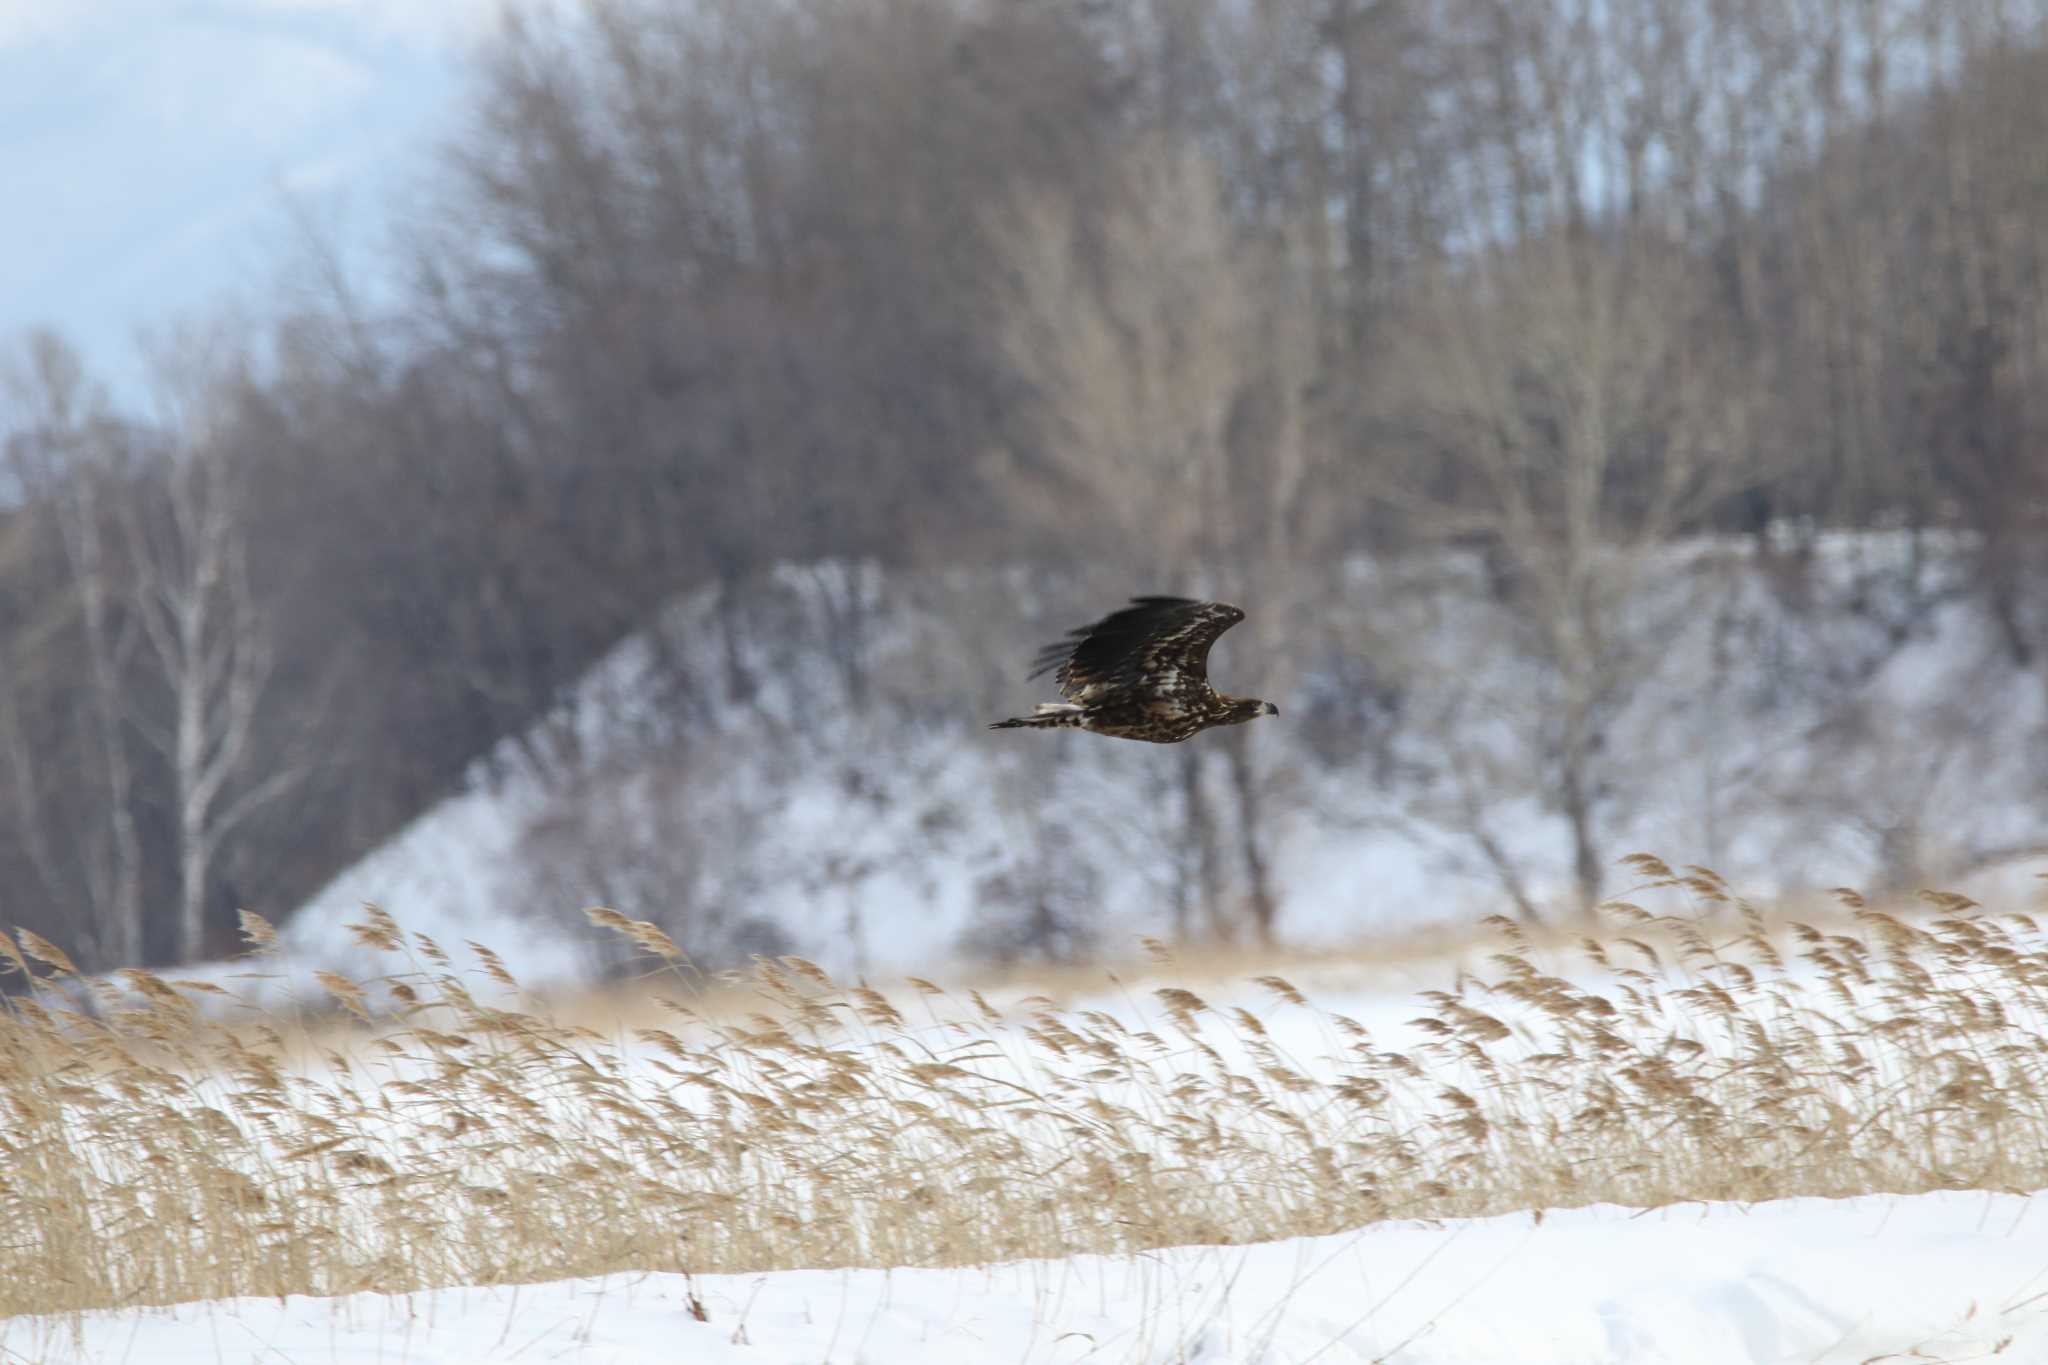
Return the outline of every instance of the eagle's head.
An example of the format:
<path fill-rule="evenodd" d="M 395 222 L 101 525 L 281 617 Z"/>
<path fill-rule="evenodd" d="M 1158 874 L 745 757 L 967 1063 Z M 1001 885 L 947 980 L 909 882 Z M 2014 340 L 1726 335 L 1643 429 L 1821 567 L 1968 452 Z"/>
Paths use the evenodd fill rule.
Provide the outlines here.
<path fill-rule="evenodd" d="M 1279 714 L 1277 706 L 1271 702 L 1253 698 L 1232 698 L 1221 723 L 1228 724 L 1241 724 L 1261 716 Z"/>

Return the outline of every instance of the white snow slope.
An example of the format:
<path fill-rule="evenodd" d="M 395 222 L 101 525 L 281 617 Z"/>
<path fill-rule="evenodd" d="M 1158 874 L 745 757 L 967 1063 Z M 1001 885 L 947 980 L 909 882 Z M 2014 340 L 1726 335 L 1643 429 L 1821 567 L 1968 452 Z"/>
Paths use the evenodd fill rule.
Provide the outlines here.
<path fill-rule="evenodd" d="M 1608 1206 L 1433 1225 L 1381 1224 L 1348 1234 L 1246 1247 L 1187 1247 L 1126 1258 L 1083 1257 L 951 1270 L 798 1271 L 722 1276 L 633 1275 L 385 1296 L 240 1300 L 0 1323 L 0 1360 L 11 1362 L 420 1362 L 688 1362 L 692 1365 L 1024 1365 L 1028 1362 L 1144 1362 L 1159 1365 L 1324 1365 L 1383 1360 L 1391 1365 L 1722 1365 L 1877 1361 L 2048 1360 L 2048 1213 L 2023 1196 L 1948 1192 L 1920 1196 L 1680 1207 L 1645 1213 Z"/>
<path fill-rule="evenodd" d="M 841 975 L 929 970 L 988 949 L 986 935 L 1047 904 L 1094 937 L 1074 955 L 1172 933 L 1175 899 L 1196 875 L 1224 876 L 1223 901 L 1239 895 L 1234 847 L 1218 868 L 1190 869 L 1179 750 L 1069 736 L 987 735 L 981 723 L 1038 694 L 1014 678 L 1016 660 L 1076 607 L 1036 602 L 985 575 L 968 583 L 817 565 L 787 567 L 756 592 L 737 649 L 754 686 L 743 701 L 727 696 L 715 599 L 695 595 L 594 667 L 557 713 L 477 766 L 470 782 L 283 919 L 297 967 L 353 967 L 346 925 L 372 900 L 456 952 L 465 938 L 488 942 L 533 987 L 586 979 L 602 964 L 576 911 L 596 903 L 660 923 L 694 956 L 718 966 L 759 952 L 798 951 Z M 1794 594 L 1743 551 L 1708 543 L 1679 550 L 1641 593 L 1642 678 L 1610 720 L 1597 778 L 1601 851 L 1610 859 L 1641 849 L 1717 868 L 1747 895 L 1914 878 L 2022 909 L 2047 861 L 2048 686 L 2006 659 L 1980 608 L 1951 591 L 1960 551 L 1914 577 L 1903 538 L 1836 536 Z M 1282 941 L 1298 946 L 1360 939 L 1424 920 L 1469 920 L 1508 908 L 1496 853 L 1540 902 L 1570 886 L 1572 843 L 1550 799 L 1550 704 L 1540 668 L 1515 653 L 1511 616 L 1461 580 L 1465 565 L 1394 566 L 1359 560 L 1281 632 L 1301 630 L 1284 677 L 1257 678 L 1258 644 L 1228 636 L 1218 647 L 1218 680 L 1278 697 L 1283 715 L 1251 736 Z M 867 625 L 863 648 L 886 699 L 849 707 L 834 667 L 829 626 L 856 597 Z M 1220 828 L 1238 825 L 1222 747 L 1196 743 Z"/>

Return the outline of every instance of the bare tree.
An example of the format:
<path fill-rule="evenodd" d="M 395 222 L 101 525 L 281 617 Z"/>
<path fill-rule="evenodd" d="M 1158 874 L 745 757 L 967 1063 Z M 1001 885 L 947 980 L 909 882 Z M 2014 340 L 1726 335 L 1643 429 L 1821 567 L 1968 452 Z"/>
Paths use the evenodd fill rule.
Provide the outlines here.
<path fill-rule="evenodd" d="M 1310 550 L 1324 526 L 1312 476 L 1322 455 L 1310 406 L 1320 360 L 1317 313 L 1291 240 L 1245 235 L 1232 223 L 1212 161 L 1164 138 L 1143 137 L 1125 153 L 1118 197 L 1099 213 L 1053 191 L 1022 194 L 997 230 L 1002 262 L 993 325 L 1002 356 L 1028 395 L 1010 439 L 989 453 L 986 472 L 1059 547 L 1132 581 L 1249 598 L 1258 607 L 1234 658 L 1273 660 L 1294 558 Z M 1265 857 L 1261 775 L 1247 749 L 1228 749 L 1238 846 L 1250 919 L 1260 936 L 1271 938 L 1278 909 Z M 1190 843 L 1200 850 L 1202 895 L 1216 897 L 1220 834 L 1201 777 L 1201 749 L 1184 750 L 1182 793 Z M 1278 691 L 1285 678 L 1253 675 L 1243 685 Z M 1211 898 L 1208 919 L 1219 927 L 1228 922 Z"/>
<path fill-rule="evenodd" d="M 119 494 L 118 456 L 122 445 L 102 398 L 94 393 L 76 353 L 52 332 L 28 336 L 5 370 L 5 391 L 16 407 L 16 434 L 9 443 L 10 473 L 29 506 L 49 509 L 58 529 L 68 581 L 65 602 L 74 607 L 83 645 L 85 682 L 75 712 L 85 750 L 83 774 L 52 770 L 48 744 L 39 745 L 22 717 L 22 705 L 48 688 L 27 684 L 27 671 L 63 657 L 53 630 L 19 633 L 7 643 L 4 716 L 14 820 L 47 893 L 63 905 L 82 892 L 87 913 L 82 943 L 88 958 L 109 965 L 142 962 L 144 857 L 136 813 L 139 783 L 131 757 L 125 675 L 133 634 L 115 599 L 122 588 L 107 542 L 108 502 Z M 50 825 L 73 809 L 86 824 L 69 859 L 56 852 L 63 833 Z M 90 794 L 83 803 L 62 799 L 82 777 Z"/>
<path fill-rule="evenodd" d="M 253 773 L 251 739 L 275 663 L 269 613 L 249 572 L 247 477 L 236 452 L 205 425 L 212 375 L 166 375 L 174 399 L 187 408 L 169 423 L 169 441 L 118 505 L 122 544 L 131 579 L 130 609 L 147 650 L 135 702 L 139 727 L 168 763 L 175 823 L 179 955 L 187 961 L 201 956 L 207 948 L 208 902 L 222 845 L 246 818 L 306 776 L 304 766 L 272 753 L 267 771 Z"/>
<path fill-rule="evenodd" d="M 1647 561 L 1749 477 L 1744 411 L 1710 304 L 1682 251 L 1652 239 L 1603 244 L 1581 234 L 1563 233 L 1477 267 L 1443 275 L 1409 316 L 1402 353 L 1381 373 L 1389 435 L 1412 457 L 1389 497 L 1445 542 L 1476 547 L 1532 667 L 1495 697 L 1534 767 L 1532 789 L 1568 826 L 1577 894 L 1588 903 L 1598 897 L 1604 861 L 1598 822 L 1623 758 L 1606 752 L 1607 727 L 1628 696 L 1655 676 L 1661 644 L 1693 604 L 1648 596 Z M 1476 742 L 1463 727 L 1440 738 L 1450 744 Z"/>

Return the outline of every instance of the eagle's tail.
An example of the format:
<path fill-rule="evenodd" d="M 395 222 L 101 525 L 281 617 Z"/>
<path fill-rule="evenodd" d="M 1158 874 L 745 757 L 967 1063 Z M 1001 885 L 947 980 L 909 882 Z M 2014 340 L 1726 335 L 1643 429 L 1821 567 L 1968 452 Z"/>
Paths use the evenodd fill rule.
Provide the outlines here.
<path fill-rule="evenodd" d="M 1083 725 L 1084 708 L 1078 705 L 1063 703 L 1041 703 L 1035 707 L 1033 713 L 1027 717 L 1009 719 L 990 724 L 990 729 L 1019 728 L 1052 728 L 1079 727 Z"/>

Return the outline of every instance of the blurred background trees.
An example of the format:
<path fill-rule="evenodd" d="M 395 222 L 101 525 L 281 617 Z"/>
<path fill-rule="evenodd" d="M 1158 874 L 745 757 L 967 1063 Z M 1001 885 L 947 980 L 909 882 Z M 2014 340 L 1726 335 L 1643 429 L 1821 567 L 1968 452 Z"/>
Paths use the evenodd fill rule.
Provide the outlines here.
<path fill-rule="evenodd" d="M 723 666 L 676 683 L 695 706 L 752 706 L 774 565 L 816 565 L 831 685 L 856 709 L 935 705 L 879 665 L 878 572 L 997 565 L 1030 573 L 1050 602 L 1101 605 L 1129 587 L 1243 597 L 1266 676 L 1233 680 L 1268 697 L 1307 688 L 1312 743 L 1337 754 L 1404 704 L 1442 762 L 1435 796 L 1416 810 L 1497 865 L 1505 893 L 1536 908 L 1486 824 L 1487 793 L 1520 784 L 1559 824 L 1581 898 L 1600 894 L 1605 810 L 1629 793 L 1612 719 L 1683 623 L 1723 609 L 1734 589 L 1710 573 L 1645 594 L 1645 562 L 1686 537 L 1747 535 L 1790 599 L 1831 530 L 1953 535 L 1969 567 L 1869 610 L 1965 597 L 1982 605 L 2014 666 L 2048 676 L 2048 8 L 2028 0 L 1140 0 L 602 0 L 569 17 L 515 16 L 477 57 L 471 116 L 434 190 L 393 219 L 403 286 L 374 308 L 342 277 L 182 368 L 148 412 L 116 409 L 58 337 L 15 338 L 2 386 L 0 870 L 20 920 L 98 967 L 222 949 L 239 905 L 280 913 L 445 792 L 503 735 L 574 746 L 575 725 L 534 729 L 585 667 L 685 589 L 712 593 Z M 1201 860 L 1185 884 L 1238 889 L 1184 917 L 1272 930 L 1271 851 L 1294 780 L 1240 741 L 1159 775 Z M 1528 685 L 1489 689 L 1404 650 L 1398 622 L 1339 632 L 1326 608 L 1348 560 L 1408 563 L 1447 548 L 1481 568 L 1460 590 L 1504 613 L 1498 648 Z M 955 602 L 977 702 L 1017 648 L 979 635 L 990 606 Z"/>

